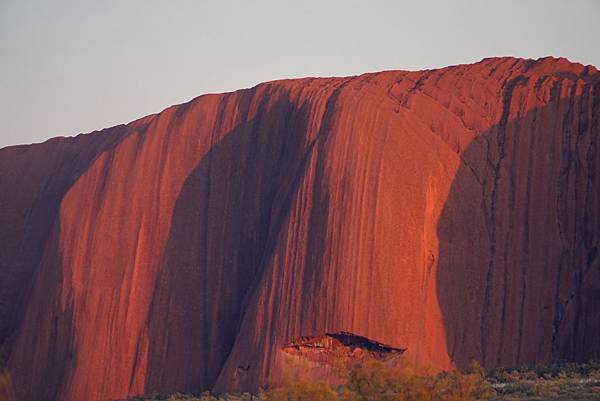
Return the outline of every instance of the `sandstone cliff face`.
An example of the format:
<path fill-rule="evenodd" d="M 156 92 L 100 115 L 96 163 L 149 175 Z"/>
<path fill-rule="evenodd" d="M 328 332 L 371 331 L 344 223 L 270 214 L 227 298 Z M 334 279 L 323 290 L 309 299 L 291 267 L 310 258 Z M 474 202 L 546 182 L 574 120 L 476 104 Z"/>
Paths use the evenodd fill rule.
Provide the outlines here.
<path fill-rule="evenodd" d="M 490 366 L 600 357 L 600 256 L 600 74 L 594 69 L 560 59 L 525 60 L 501 57 L 474 64 L 420 72 L 395 71 L 344 78 L 275 81 L 230 94 L 204 96 L 129 124 L 86 135 L 0 150 L 0 341 L 9 352 L 9 362 L 22 400 L 102 400 L 164 390 L 247 390 L 280 380 L 286 369 L 285 345 L 299 338 L 334 332 L 351 332 L 405 351 L 409 358 L 441 368 L 464 367 L 472 358 Z"/>

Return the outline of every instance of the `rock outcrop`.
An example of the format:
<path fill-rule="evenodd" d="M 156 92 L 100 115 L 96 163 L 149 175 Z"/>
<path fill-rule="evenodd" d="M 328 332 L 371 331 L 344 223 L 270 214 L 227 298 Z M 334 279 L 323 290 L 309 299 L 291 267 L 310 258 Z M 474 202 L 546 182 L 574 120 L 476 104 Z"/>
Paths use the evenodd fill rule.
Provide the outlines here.
<path fill-rule="evenodd" d="M 339 359 L 348 359 L 350 360 L 367 356 L 374 359 L 383 360 L 401 355 L 407 350 L 392 347 L 371 340 L 362 336 L 358 336 L 351 333 L 343 332 L 339 333 L 326 333 L 322 335 L 308 337 L 304 337 L 295 340 L 287 344 L 283 347 L 283 351 L 291 355 L 311 360 L 318 363 L 334 365 Z"/>
<path fill-rule="evenodd" d="M 97 401 L 168 390 L 250 390 L 282 379 L 286 345 L 299 338 L 346 331 L 405 351 L 410 359 L 442 369 L 465 366 L 474 358 L 489 367 L 566 359 L 600 358 L 600 114 L 600 75 L 595 68 L 552 58 L 533 60 L 494 58 L 471 64 L 418 72 L 392 71 L 351 77 L 275 81 L 232 93 L 203 96 L 132 123 L 81 136 L 0 149 L 0 339 L 21 400 Z"/>

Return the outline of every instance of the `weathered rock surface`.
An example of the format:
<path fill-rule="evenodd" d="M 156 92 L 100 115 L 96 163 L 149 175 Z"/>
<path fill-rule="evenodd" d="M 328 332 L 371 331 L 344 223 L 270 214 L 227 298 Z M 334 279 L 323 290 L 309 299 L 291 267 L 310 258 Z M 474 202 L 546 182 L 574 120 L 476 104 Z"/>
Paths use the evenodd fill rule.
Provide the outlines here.
<path fill-rule="evenodd" d="M 382 360 L 402 355 L 406 350 L 392 347 L 384 344 L 379 343 L 362 336 L 358 336 L 351 333 L 342 332 L 340 333 L 326 333 L 323 335 L 304 337 L 294 340 L 284 346 L 283 351 L 291 355 L 311 360 L 317 363 L 334 365 L 334 363 L 341 359 L 354 359 L 368 356 L 373 359 Z"/>
<path fill-rule="evenodd" d="M 134 122 L 87 135 L 0 150 L 0 338 L 22 400 L 96 401 L 167 390 L 249 390 L 281 379 L 285 345 L 298 338 L 347 331 L 406 351 L 408 358 L 440 368 L 463 367 L 473 358 L 488 366 L 600 357 L 600 75 L 596 69 L 555 58 L 530 60 L 497 57 L 474 64 L 420 72 L 393 71 L 348 78 L 285 80 L 222 95 L 207 95 Z"/>

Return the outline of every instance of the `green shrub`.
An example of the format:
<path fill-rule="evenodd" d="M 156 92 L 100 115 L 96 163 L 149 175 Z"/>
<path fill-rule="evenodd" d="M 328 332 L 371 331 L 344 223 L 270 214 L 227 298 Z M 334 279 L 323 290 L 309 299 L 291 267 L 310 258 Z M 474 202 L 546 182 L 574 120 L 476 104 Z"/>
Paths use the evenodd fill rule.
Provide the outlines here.
<path fill-rule="evenodd" d="M 487 391 L 481 391 L 481 384 L 483 376 L 483 371 L 480 366 L 474 365 L 468 374 L 464 374 L 457 371 L 433 375 L 426 369 L 417 369 L 403 359 L 392 365 L 370 358 L 365 358 L 347 365 L 344 370 L 345 384 L 335 389 L 325 383 L 312 383 L 298 382 L 273 389 L 261 394 L 261 400 L 268 401 L 471 401 L 480 399 Z"/>
<path fill-rule="evenodd" d="M 343 380 L 339 387 L 334 387 L 326 383 L 296 382 L 261 392 L 257 397 L 250 394 L 227 394 L 216 396 L 206 393 L 191 395 L 174 394 L 135 399 L 149 401 L 324 401 L 473 401 L 478 400 L 501 401 L 583 401 L 600 400 L 600 364 L 593 362 L 582 364 L 562 363 L 558 364 L 538 365 L 509 369 L 500 368 L 492 370 L 486 377 L 484 369 L 476 363 L 472 363 L 467 372 L 463 373 L 456 371 L 433 374 L 429 370 L 415 367 L 402 358 L 396 360 L 383 362 L 379 360 L 365 357 L 340 367 L 340 376 Z M 3 382 L 0 375 L 0 389 Z"/>
<path fill-rule="evenodd" d="M 397 367 L 390 367 L 377 360 L 369 360 L 352 365 L 349 370 L 347 386 L 349 390 L 355 393 L 359 401 L 469 401 L 478 399 L 477 386 L 481 383 L 482 377 L 480 371 L 464 374 L 458 371 L 441 373 L 437 375 L 431 375 L 426 371 L 415 369 L 406 362 Z"/>
<path fill-rule="evenodd" d="M 340 399 L 337 392 L 331 388 L 327 383 L 316 383 L 298 382 L 280 387 L 267 391 L 262 394 L 262 398 L 266 401 L 339 401 Z"/>

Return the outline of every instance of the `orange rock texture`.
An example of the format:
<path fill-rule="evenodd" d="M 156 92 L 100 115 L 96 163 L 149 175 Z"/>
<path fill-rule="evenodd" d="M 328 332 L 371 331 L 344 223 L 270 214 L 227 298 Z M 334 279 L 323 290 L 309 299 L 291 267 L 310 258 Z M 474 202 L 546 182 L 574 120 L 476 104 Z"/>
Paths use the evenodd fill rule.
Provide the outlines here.
<path fill-rule="evenodd" d="M 21 400 L 99 401 L 146 393 L 211 389 L 218 391 L 254 390 L 282 379 L 283 346 L 298 338 L 345 331 L 402 349 L 411 360 L 441 369 L 464 367 L 474 358 L 487 367 L 600 357 L 600 75 L 595 68 L 553 58 L 534 60 L 495 58 L 472 64 L 418 72 L 394 71 L 347 77 L 273 81 L 232 93 L 204 96 L 125 125 L 85 135 L 0 150 L 0 339 Z"/>

